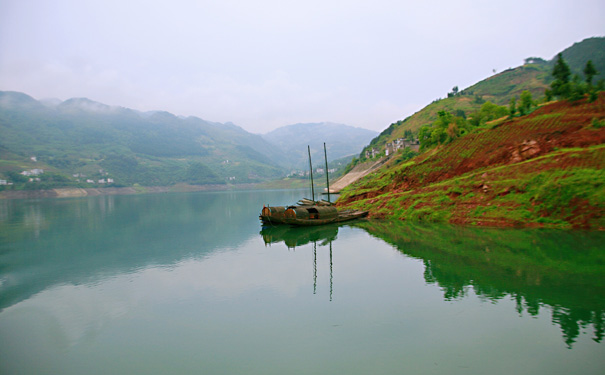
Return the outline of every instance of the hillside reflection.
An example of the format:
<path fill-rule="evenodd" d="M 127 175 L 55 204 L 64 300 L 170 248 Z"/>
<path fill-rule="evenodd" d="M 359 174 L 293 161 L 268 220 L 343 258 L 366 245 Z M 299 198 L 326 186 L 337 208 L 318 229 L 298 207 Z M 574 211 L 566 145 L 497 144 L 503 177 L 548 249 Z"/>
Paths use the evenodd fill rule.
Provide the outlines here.
<path fill-rule="evenodd" d="M 103 196 L 73 199 L 25 200 L 0 200 L 0 310 L 26 299 L 54 285 L 95 283 L 100 279 L 159 265 L 169 267 L 186 259 L 207 257 L 218 249 L 233 248 L 246 241 L 258 226 L 258 202 L 273 199 L 292 200 L 293 192 L 278 193 L 274 192 L 259 193 L 250 191 L 179 194 L 153 194 L 137 196 Z"/>
<path fill-rule="evenodd" d="M 503 230 L 445 226 L 415 226 L 401 222 L 363 221 L 354 225 L 393 245 L 404 254 L 422 260 L 425 266 L 424 277 L 426 282 L 441 286 L 445 300 L 454 300 L 463 298 L 472 290 L 480 297 L 494 302 L 510 296 L 515 300 L 517 313 L 536 316 L 546 308 L 552 311 L 552 322 L 560 327 L 566 344 L 571 348 L 581 332 L 592 325 L 594 341 L 601 342 L 604 336 L 605 302 L 605 234 L 597 232 L 562 231 L 552 230 Z"/>

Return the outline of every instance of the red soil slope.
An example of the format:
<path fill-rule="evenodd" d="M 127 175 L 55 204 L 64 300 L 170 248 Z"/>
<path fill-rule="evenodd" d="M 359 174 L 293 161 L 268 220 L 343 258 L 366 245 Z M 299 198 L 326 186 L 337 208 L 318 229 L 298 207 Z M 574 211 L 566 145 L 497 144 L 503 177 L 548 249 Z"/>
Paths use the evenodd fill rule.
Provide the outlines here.
<path fill-rule="evenodd" d="M 551 169 L 565 170 L 578 167 L 602 170 L 605 166 L 605 157 L 602 150 L 575 154 L 559 152 L 556 150 L 583 149 L 605 143 L 605 127 L 594 126 L 595 122 L 603 123 L 605 119 L 605 92 L 592 104 L 584 100 L 573 103 L 562 101 L 552 103 L 539 108 L 529 115 L 506 121 L 490 129 L 489 126 L 446 145 L 425 153 L 416 158 L 414 165 L 401 168 L 391 165 L 389 169 L 383 169 L 381 175 L 376 176 L 382 183 L 367 179 L 343 196 L 338 205 L 345 206 L 358 202 L 376 203 L 366 200 L 381 197 L 383 208 L 389 199 L 385 194 L 395 199 L 394 194 L 409 192 L 416 194 L 434 189 L 434 185 L 471 173 L 481 173 L 488 170 L 474 189 L 484 194 L 481 201 L 474 204 L 483 204 L 498 194 L 507 194 L 515 185 L 514 181 L 508 181 L 509 186 L 503 187 L 502 181 L 506 179 L 513 180 L 520 175 L 535 174 Z M 465 222 L 469 210 L 460 211 L 461 207 L 455 207 L 450 222 Z M 503 190 L 495 192 L 489 180 L 496 181 Z M 371 215 L 378 216 L 383 215 L 371 209 Z M 515 176 L 501 175 L 513 171 Z M 391 182 L 384 183 L 387 173 Z M 497 172 L 499 166 L 508 167 Z M 553 156 L 546 159 L 539 157 L 548 155 Z M 465 204 L 473 204 L 471 199 Z M 405 208 L 406 203 L 399 204 Z M 597 207 L 592 209 L 601 210 Z"/>

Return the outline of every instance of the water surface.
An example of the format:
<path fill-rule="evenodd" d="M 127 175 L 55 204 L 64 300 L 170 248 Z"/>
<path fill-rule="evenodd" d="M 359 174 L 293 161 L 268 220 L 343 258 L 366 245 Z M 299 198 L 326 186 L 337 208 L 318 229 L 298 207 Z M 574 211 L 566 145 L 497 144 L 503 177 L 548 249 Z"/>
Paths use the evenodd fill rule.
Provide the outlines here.
<path fill-rule="evenodd" d="M 263 204 L 279 205 L 296 202 L 303 191 L 264 191 L 112 196 L 68 199 L 0 201 L 0 374 L 173 374 L 192 373 L 217 374 L 400 374 L 545 374 L 602 374 L 605 368 L 604 321 L 605 313 L 605 235 L 593 232 L 529 230 L 498 230 L 366 221 L 344 226 L 261 229 L 258 215 Z"/>

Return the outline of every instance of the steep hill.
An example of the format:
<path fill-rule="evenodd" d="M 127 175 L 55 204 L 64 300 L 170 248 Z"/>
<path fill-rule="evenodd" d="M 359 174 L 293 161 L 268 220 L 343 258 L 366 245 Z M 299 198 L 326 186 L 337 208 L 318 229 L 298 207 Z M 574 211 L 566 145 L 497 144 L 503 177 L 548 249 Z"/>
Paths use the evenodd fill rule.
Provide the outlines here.
<path fill-rule="evenodd" d="M 313 161 L 323 161 L 324 157 L 323 144 L 325 141 L 329 160 L 335 160 L 347 156 L 356 154 L 374 137 L 379 133 L 361 128 L 352 127 L 347 125 L 323 122 L 325 123 L 302 123 L 281 127 L 261 136 L 267 141 L 277 146 L 286 154 L 290 163 L 297 168 L 306 168 L 308 164 L 307 144 L 311 147 L 311 152 Z"/>
<path fill-rule="evenodd" d="M 552 103 L 539 108 L 531 114 L 505 121 L 495 121 L 449 143 L 426 152 L 409 161 L 394 157 L 384 167 L 345 190 L 338 201 L 341 207 L 369 209 L 371 217 L 385 217 L 402 220 L 441 221 L 464 224 L 496 226 L 514 226 L 537 225 L 564 227 L 581 227 L 605 229 L 605 92 L 596 101 L 589 104 L 585 99 L 574 103 L 562 101 Z"/>
<path fill-rule="evenodd" d="M 547 61 L 543 59 L 534 57 L 527 58 L 524 65 L 498 73 L 456 93 L 450 93 L 447 98 L 436 100 L 419 111 L 403 120 L 392 124 L 377 137 L 359 154 L 363 155 L 366 149 L 373 148 L 380 150 L 385 148 L 386 143 L 398 138 L 403 138 L 405 130 L 410 130 L 416 133 L 421 126 L 430 124 L 437 119 L 438 111 L 447 111 L 452 113 L 466 116 L 479 110 L 482 104 L 487 101 L 500 105 L 507 105 L 512 97 L 519 99 L 521 93 L 526 90 L 530 92 L 534 100 L 539 100 L 544 97 L 544 92 L 551 80 L 551 73 L 556 57 L 555 55 L 551 60 Z M 572 72 L 581 76 L 587 61 L 591 59 L 599 74 L 593 78 L 595 82 L 605 77 L 605 37 L 595 37 L 586 39 L 562 51 L 561 54 L 570 67 Z"/>

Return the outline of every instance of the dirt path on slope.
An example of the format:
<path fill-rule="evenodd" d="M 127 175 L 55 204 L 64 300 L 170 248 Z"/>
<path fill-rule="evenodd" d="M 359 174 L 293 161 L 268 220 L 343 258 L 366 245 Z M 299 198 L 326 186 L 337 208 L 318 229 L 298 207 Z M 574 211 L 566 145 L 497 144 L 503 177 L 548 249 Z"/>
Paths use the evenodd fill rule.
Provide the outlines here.
<path fill-rule="evenodd" d="M 374 161 L 374 160 L 363 163 L 356 166 L 348 173 L 340 178 L 330 185 L 330 192 L 331 194 L 340 192 L 342 189 L 358 180 L 374 170 L 378 168 L 388 160 L 388 158 L 384 157 Z"/>

